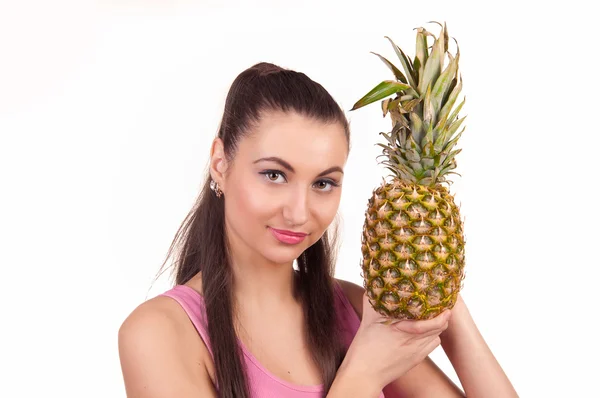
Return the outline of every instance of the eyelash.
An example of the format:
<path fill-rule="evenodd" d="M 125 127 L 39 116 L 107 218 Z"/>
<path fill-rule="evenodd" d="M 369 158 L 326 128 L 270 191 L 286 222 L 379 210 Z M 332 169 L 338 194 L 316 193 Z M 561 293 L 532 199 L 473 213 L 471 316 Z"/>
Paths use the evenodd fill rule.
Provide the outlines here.
<path fill-rule="evenodd" d="M 284 173 L 278 170 L 266 170 L 261 172 L 258 174 L 264 175 L 270 182 L 274 182 L 267 177 L 270 174 L 276 174 L 285 178 L 286 178 Z M 332 180 L 328 179 L 322 179 L 318 181 L 317 182 L 317 183 L 324 182 L 328 184 L 332 187 L 332 189 L 340 186 L 340 184 Z M 332 190 L 325 191 L 327 190 L 319 189 L 320 190 L 324 192 L 327 192 Z"/>

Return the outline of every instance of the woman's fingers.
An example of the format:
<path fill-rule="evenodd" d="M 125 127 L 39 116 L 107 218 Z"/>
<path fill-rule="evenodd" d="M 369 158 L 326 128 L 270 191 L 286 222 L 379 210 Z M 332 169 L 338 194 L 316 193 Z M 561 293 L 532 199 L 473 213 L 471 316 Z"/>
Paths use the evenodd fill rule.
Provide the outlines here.
<path fill-rule="evenodd" d="M 372 307 L 366 293 L 363 296 L 363 323 L 367 324 L 374 323 L 379 323 L 388 324 L 399 331 L 410 334 L 414 338 L 419 339 L 441 334 L 448 326 L 448 322 L 452 311 L 446 310 L 434 318 L 427 320 L 398 320 L 387 318 L 376 312 Z"/>
<path fill-rule="evenodd" d="M 446 310 L 434 318 L 427 320 L 406 320 L 395 323 L 394 327 L 401 331 L 408 333 L 424 336 L 435 334 L 439 334 L 447 328 L 450 315 L 450 311 Z"/>
<path fill-rule="evenodd" d="M 424 357 L 425 357 L 435 350 L 441 343 L 441 340 L 439 336 L 437 336 L 430 341 L 428 343 L 425 347 L 423 353 L 424 351 Z"/>

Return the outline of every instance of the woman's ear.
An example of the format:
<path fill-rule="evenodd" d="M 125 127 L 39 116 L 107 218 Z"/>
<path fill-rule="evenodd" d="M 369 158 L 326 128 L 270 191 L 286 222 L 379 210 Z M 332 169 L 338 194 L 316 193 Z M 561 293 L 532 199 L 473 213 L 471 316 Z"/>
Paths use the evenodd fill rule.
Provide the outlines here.
<path fill-rule="evenodd" d="M 213 141 L 211 146 L 210 159 L 210 173 L 213 180 L 218 183 L 222 191 L 225 192 L 225 174 L 228 167 L 227 160 L 225 156 L 224 148 L 223 143 L 221 139 L 217 137 Z"/>

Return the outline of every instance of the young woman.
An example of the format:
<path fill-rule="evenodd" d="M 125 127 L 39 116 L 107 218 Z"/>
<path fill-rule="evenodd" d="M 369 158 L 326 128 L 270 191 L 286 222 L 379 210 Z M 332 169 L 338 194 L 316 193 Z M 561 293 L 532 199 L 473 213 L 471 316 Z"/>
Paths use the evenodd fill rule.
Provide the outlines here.
<path fill-rule="evenodd" d="M 405 321 L 389 325 L 370 306 L 361 286 L 333 278 L 332 236 L 328 230 L 338 210 L 349 145 L 349 126 L 343 111 L 323 87 L 305 75 L 262 62 L 242 72 L 233 83 L 227 97 L 221 125 L 211 149 L 209 174 L 197 202 L 175 237 L 169 256 L 177 246 L 176 283 L 173 288 L 137 307 L 119 329 L 119 351 L 128 398 L 264 397 L 293 398 L 342 397 L 477 397 L 514 397 L 515 391 L 482 338 L 461 298 L 453 309 L 427 321 Z M 427 356 L 441 343 L 454 367 L 465 393 L 455 386 Z"/>

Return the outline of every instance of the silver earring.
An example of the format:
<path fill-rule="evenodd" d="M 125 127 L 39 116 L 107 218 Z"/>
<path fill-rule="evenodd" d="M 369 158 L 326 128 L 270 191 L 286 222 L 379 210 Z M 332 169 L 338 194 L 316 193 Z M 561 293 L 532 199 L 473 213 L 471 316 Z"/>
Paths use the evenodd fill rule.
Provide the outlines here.
<path fill-rule="evenodd" d="M 221 197 L 223 192 L 222 191 L 219 186 L 218 183 L 213 180 L 211 180 L 210 185 L 211 190 L 213 190 L 218 198 L 220 198 Z"/>

